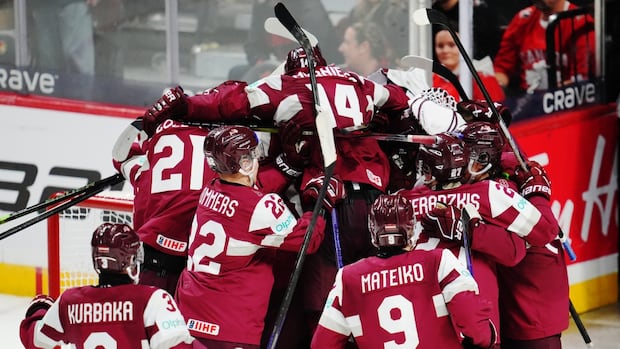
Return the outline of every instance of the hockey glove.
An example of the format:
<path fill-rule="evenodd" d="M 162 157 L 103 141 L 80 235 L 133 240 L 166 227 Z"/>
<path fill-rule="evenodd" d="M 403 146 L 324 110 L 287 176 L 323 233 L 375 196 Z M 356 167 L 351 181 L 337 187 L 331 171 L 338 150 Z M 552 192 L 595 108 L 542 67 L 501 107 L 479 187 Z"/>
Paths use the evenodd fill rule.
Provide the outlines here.
<path fill-rule="evenodd" d="M 292 178 L 300 177 L 303 173 L 303 169 L 310 163 L 312 151 L 316 139 L 311 134 L 307 134 L 299 123 L 292 120 L 287 121 L 279 127 L 279 133 L 282 151 L 275 159 L 276 165 L 284 174 Z"/>
<path fill-rule="evenodd" d="M 527 198 L 533 195 L 539 195 L 544 197 L 548 200 L 550 200 L 551 192 L 551 184 L 543 167 L 535 161 L 527 161 L 528 171 L 525 171 L 518 165 L 514 172 L 514 179 L 523 197 Z"/>
<path fill-rule="evenodd" d="M 486 100 L 471 100 L 469 101 L 462 101 L 456 104 L 456 109 L 467 122 L 478 121 L 484 121 L 497 123 L 498 121 L 497 117 L 493 113 L 491 108 Z M 509 125 L 512 119 L 512 115 L 509 109 L 499 102 L 494 102 L 495 107 L 507 126 Z"/>
<path fill-rule="evenodd" d="M 437 238 L 443 241 L 454 242 L 461 242 L 463 235 L 463 225 L 461 221 L 461 213 L 459 209 L 451 205 L 447 205 L 440 203 L 438 203 L 435 208 L 430 211 L 422 217 L 421 222 L 423 230 L 428 236 Z"/>
<path fill-rule="evenodd" d="M 188 108 L 187 101 L 187 97 L 180 86 L 168 90 L 159 98 L 157 102 L 150 107 L 145 113 L 143 117 L 143 129 L 150 137 L 154 134 L 158 125 L 162 122 L 167 119 L 186 114 Z"/>
<path fill-rule="evenodd" d="M 337 176 L 332 176 L 329 181 L 325 197 L 322 204 L 324 208 L 331 212 L 332 209 L 340 202 L 346 198 L 346 191 L 343 183 Z M 324 180 L 324 175 L 322 175 L 309 180 L 302 192 L 302 202 L 306 205 L 311 205 L 315 203 Z"/>
<path fill-rule="evenodd" d="M 37 310 L 44 309 L 47 311 L 53 304 L 55 300 L 51 297 L 43 294 L 39 294 L 32 299 L 26 312 L 25 317 L 27 318 L 34 314 Z"/>

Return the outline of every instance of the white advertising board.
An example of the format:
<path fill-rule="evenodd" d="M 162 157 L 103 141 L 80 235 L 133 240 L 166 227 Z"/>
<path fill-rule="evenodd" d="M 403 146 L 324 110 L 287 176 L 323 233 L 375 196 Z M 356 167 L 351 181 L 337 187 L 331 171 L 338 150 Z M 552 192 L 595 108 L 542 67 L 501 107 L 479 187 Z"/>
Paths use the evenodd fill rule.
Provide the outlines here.
<path fill-rule="evenodd" d="M 14 106 L 0 104 L 0 216 L 34 205 L 46 199 L 49 193 L 64 189 L 81 187 L 94 180 L 111 176 L 116 172 L 112 165 L 111 154 L 113 144 L 120 133 L 124 130 L 131 120 L 126 118 Z M 42 221 L 0 241 L 0 263 L 39 266 L 47 266 L 46 221 Z M 33 217 L 34 214 L 0 225 L 0 233 Z M 131 190 L 129 184 L 125 182 L 123 190 Z"/>

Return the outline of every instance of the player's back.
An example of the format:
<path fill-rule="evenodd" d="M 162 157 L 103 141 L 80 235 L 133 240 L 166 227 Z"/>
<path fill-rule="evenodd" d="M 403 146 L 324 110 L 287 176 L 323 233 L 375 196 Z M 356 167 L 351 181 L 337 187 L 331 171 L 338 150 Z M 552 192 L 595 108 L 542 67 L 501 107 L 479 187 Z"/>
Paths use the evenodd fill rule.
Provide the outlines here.
<path fill-rule="evenodd" d="M 452 292 L 466 291 L 472 286 L 459 280 L 455 269 L 447 274 L 443 274 L 448 268 L 442 262 L 442 250 L 420 251 L 416 250 L 387 258 L 371 257 L 345 267 L 342 276 L 342 312 L 348 322 L 358 324 L 351 329 L 359 348 L 380 348 L 389 346 L 388 342 L 403 348 L 461 348 L 456 334 L 452 326 L 440 284 L 454 283 Z"/>
<path fill-rule="evenodd" d="M 109 287 L 84 286 L 66 290 L 59 298 L 57 307 L 52 307 L 43 319 L 44 323 L 40 333 L 56 342 L 70 343 L 77 348 L 113 347 L 118 348 L 165 348 L 173 346 L 189 338 L 185 323 L 169 293 L 151 286 L 129 284 Z"/>
<path fill-rule="evenodd" d="M 185 255 L 192 218 L 203 186 L 216 175 L 207 165 L 203 151 L 203 146 L 208 130 L 200 127 L 188 126 L 173 120 L 166 120 L 158 128 L 156 134 L 145 143 L 145 149 L 147 156 L 147 165 L 134 185 L 136 187 L 134 203 L 134 226 L 140 237 L 148 245 L 175 255 Z"/>

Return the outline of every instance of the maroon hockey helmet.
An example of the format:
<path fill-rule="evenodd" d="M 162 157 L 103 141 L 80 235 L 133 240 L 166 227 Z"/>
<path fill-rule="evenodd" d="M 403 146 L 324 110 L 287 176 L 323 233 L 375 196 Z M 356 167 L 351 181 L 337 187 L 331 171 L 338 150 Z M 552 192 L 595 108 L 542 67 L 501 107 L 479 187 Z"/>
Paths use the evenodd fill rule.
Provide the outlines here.
<path fill-rule="evenodd" d="M 497 124 L 483 121 L 477 121 L 465 124 L 458 129 L 457 134 L 463 141 L 465 146 L 468 150 L 470 159 L 471 159 L 486 167 L 477 173 L 473 173 L 470 165 L 469 171 L 473 174 L 477 174 L 486 172 L 490 170 L 501 170 L 500 163 L 502 152 L 504 145 L 504 139 L 498 128 Z"/>
<path fill-rule="evenodd" d="M 294 70 L 305 68 L 309 66 L 305 50 L 301 47 L 297 47 L 297 48 L 290 50 L 288 54 L 284 69 L 285 73 L 288 73 Z M 323 57 L 320 49 L 318 45 L 313 47 L 313 51 L 315 66 L 326 66 L 327 64 L 326 60 Z"/>
<path fill-rule="evenodd" d="M 139 265 L 143 259 L 143 252 L 141 243 L 139 237 L 133 229 L 127 224 L 102 223 L 93 233 L 91 241 L 93 265 L 97 273 L 107 272 L 116 273 L 127 273 L 132 279 L 137 280 L 139 269 Z"/>
<path fill-rule="evenodd" d="M 218 173 L 231 174 L 239 172 L 242 160 L 246 160 L 260 159 L 259 148 L 259 141 L 255 132 L 246 126 L 234 125 L 226 125 L 211 130 L 207 136 L 204 143 L 204 152 L 208 163 L 211 168 Z"/>
<path fill-rule="evenodd" d="M 369 214 L 368 225 L 371 236 L 372 243 L 377 247 L 405 247 L 408 243 L 413 234 L 413 228 L 415 224 L 415 218 L 411 202 L 401 195 L 396 194 L 384 195 L 377 197 L 372 206 Z"/>
<path fill-rule="evenodd" d="M 429 145 L 420 145 L 417 157 L 417 164 L 418 172 L 422 175 L 430 175 L 431 181 L 435 180 L 437 185 L 436 189 L 440 189 L 445 184 L 453 182 L 462 181 L 465 177 L 469 160 L 469 155 L 462 140 L 450 133 L 444 132 L 437 135 L 438 139 L 436 143 Z M 430 184 L 426 180 L 424 184 Z"/>

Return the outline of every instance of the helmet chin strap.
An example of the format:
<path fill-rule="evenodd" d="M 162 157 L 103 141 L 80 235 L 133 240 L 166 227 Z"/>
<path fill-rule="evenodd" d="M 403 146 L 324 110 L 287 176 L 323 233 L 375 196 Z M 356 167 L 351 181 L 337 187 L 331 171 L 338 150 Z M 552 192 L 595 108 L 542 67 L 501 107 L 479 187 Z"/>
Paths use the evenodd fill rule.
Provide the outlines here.
<path fill-rule="evenodd" d="M 472 177 L 481 175 L 487 172 L 491 169 L 492 166 L 491 163 L 489 163 L 483 168 L 479 171 L 473 171 L 473 165 L 475 161 L 476 160 L 470 159 L 468 166 L 468 170 L 471 176 Z"/>
<path fill-rule="evenodd" d="M 239 169 L 239 173 L 248 177 L 250 181 L 250 186 L 254 186 L 256 182 L 257 175 L 259 166 L 258 159 L 252 159 L 252 167 L 247 171 L 243 169 Z"/>
<path fill-rule="evenodd" d="M 127 275 L 133 280 L 134 284 L 138 284 L 139 280 L 140 269 L 141 264 L 140 263 L 136 263 L 135 266 L 135 268 L 132 266 L 127 267 Z"/>

